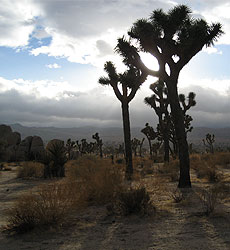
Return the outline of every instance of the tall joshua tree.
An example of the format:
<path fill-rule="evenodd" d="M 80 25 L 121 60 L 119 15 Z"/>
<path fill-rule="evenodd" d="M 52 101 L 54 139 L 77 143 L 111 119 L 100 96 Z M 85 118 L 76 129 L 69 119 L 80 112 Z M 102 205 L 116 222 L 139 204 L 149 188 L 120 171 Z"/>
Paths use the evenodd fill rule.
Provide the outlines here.
<path fill-rule="evenodd" d="M 158 81 L 150 85 L 150 89 L 155 93 L 153 95 L 144 99 L 145 103 L 151 107 L 152 108 L 153 108 L 158 117 L 159 121 L 158 131 L 162 136 L 162 138 L 164 142 L 164 161 L 169 162 L 169 148 L 170 150 L 169 143 L 169 117 L 168 106 L 169 104 L 167 96 L 167 89 L 165 86 L 163 81 L 159 80 Z"/>
<path fill-rule="evenodd" d="M 123 73 L 117 73 L 115 66 L 112 62 L 106 62 L 104 68 L 107 74 L 107 77 L 101 77 L 98 82 L 103 85 L 110 85 L 113 89 L 116 96 L 121 103 L 122 112 L 123 126 L 124 138 L 125 148 L 126 170 L 126 178 L 130 180 L 133 172 L 132 156 L 131 139 L 130 125 L 129 112 L 129 104 L 134 97 L 141 84 L 145 81 L 147 76 L 146 72 L 141 72 L 137 67 L 133 66 L 126 62 L 125 64 L 129 69 Z M 118 87 L 119 83 L 121 86 L 121 91 Z"/>
<path fill-rule="evenodd" d="M 169 152 L 171 150 L 169 143 L 170 140 L 173 144 L 174 151 L 173 154 L 177 156 L 177 141 L 175 133 L 175 127 L 172 118 L 168 109 L 169 105 L 168 96 L 168 92 L 166 87 L 163 81 L 159 80 L 154 83 L 150 85 L 150 89 L 155 93 L 149 97 L 146 97 L 144 100 L 146 104 L 153 108 L 158 117 L 159 121 L 157 128 L 157 133 L 159 138 L 163 139 L 164 143 L 164 161 L 169 162 Z M 179 94 L 179 99 L 184 116 L 184 121 L 186 134 L 192 131 L 193 127 L 191 125 L 192 117 L 186 113 L 190 108 L 196 105 L 195 97 L 195 93 L 190 92 L 187 98 L 187 102 L 184 94 Z"/>
<path fill-rule="evenodd" d="M 191 11 L 186 5 L 177 5 L 166 13 L 161 9 L 153 11 L 149 19 L 141 19 L 136 21 L 130 31 L 128 32 L 129 40 L 122 38 L 119 39 L 118 46 L 125 62 L 135 66 L 143 72 L 153 76 L 158 77 L 165 82 L 167 87 L 172 116 L 174 122 L 179 151 L 180 171 L 180 175 L 178 187 L 191 187 L 190 174 L 189 152 L 184 123 L 184 116 L 180 105 L 177 85 L 180 72 L 187 63 L 205 46 L 211 46 L 223 32 L 222 27 L 220 23 L 213 23 L 209 26 L 206 21 L 202 19 L 194 19 L 191 15 Z M 149 71 L 142 62 L 138 51 L 149 53 L 157 59 L 159 64 L 159 69 L 157 72 Z M 133 40 L 139 44 L 137 49 L 133 44 Z M 170 71 L 165 70 L 167 65 Z"/>

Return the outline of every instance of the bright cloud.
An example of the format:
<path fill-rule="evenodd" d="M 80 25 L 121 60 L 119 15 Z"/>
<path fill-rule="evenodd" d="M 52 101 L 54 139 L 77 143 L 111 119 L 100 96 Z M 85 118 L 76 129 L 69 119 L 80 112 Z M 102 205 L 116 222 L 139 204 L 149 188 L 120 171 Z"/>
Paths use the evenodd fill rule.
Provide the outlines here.
<path fill-rule="evenodd" d="M 206 47 L 208 48 L 204 48 L 203 51 L 209 54 L 222 54 L 223 52 L 214 47 Z"/>
<path fill-rule="evenodd" d="M 28 45 L 30 36 L 35 28 L 36 24 L 36 17 L 41 14 L 40 10 L 29 0 L 22 0 L 18 1 L 8 0 L 1 0 L 0 2 L 1 6 L 0 13 L 0 46 L 16 47 Z"/>
<path fill-rule="evenodd" d="M 61 66 L 56 63 L 52 64 L 49 64 L 45 66 L 48 68 L 52 69 L 55 68 L 53 69 L 61 68 Z"/>
<path fill-rule="evenodd" d="M 38 98 L 42 98 L 40 97 L 59 99 L 61 93 L 69 91 L 74 91 L 74 88 L 68 82 L 64 81 L 56 82 L 58 81 L 46 80 L 32 81 L 28 80 L 20 79 L 7 80 L 2 77 L 0 77 L 0 92 L 5 93 L 3 92 L 15 90 L 24 95 L 33 95 L 37 97 Z"/>

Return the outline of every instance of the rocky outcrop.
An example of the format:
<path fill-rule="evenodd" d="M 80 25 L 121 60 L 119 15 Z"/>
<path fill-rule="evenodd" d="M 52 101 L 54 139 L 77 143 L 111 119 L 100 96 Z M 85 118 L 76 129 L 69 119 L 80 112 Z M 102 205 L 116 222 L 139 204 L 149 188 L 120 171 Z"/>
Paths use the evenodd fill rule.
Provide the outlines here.
<path fill-rule="evenodd" d="M 12 130 L 10 126 L 2 124 L 1 126 L 0 124 L 0 138 L 2 138 L 6 136 L 11 133 L 12 133 Z"/>
<path fill-rule="evenodd" d="M 10 126 L 9 126 L 2 124 L 4 125 L 0 125 L 0 160 L 3 161 L 7 161 L 12 159 L 15 158 L 16 153 L 19 143 L 20 145 L 21 139 L 21 135 L 17 132 L 13 132 Z"/>
<path fill-rule="evenodd" d="M 44 144 L 40 136 L 29 136 L 25 138 L 20 144 L 17 151 L 17 156 L 18 160 L 37 160 L 41 158 L 45 150 L 44 148 Z"/>
<path fill-rule="evenodd" d="M 64 141 L 57 139 L 52 139 L 54 140 L 50 140 L 47 145 L 46 148 L 47 152 L 48 151 L 51 149 L 52 150 L 57 144 L 60 148 L 63 147 L 64 147 Z"/>
<path fill-rule="evenodd" d="M 25 138 L 25 139 L 21 141 L 21 137 L 20 133 L 16 132 L 13 132 L 10 126 L 4 125 L 0 125 L 0 161 L 15 161 L 36 160 L 41 158 L 44 153 L 45 149 L 44 148 L 44 144 L 40 136 L 29 136 Z"/>
<path fill-rule="evenodd" d="M 43 153 L 45 149 L 44 148 L 44 144 L 42 139 L 40 138 L 42 137 L 37 136 L 33 136 L 30 149 L 30 153 L 35 154 L 39 154 Z"/>

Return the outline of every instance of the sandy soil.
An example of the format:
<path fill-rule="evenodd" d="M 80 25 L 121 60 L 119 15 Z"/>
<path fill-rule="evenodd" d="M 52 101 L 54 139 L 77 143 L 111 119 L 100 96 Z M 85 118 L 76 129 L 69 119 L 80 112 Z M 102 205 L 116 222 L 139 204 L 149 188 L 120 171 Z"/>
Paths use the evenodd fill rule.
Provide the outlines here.
<path fill-rule="evenodd" d="M 52 250 L 56 249 L 65 250 L 81 249 L 88 250 L 106 250 L 131 249 L 135 250 L 156 249 L 194 250 L 198 249 L 205 250 L 230 250 L 230 196 L 219 204 L 214 214 L 208 217 L 203 215 L 202 210 L 202 206 L 198 194 L 200 189 L 204 187 L 207 183 L 197 179 L 192 172 L 193 189 L 184 193 L 187 197 L 182 203 L 175 203 L 170 195 L 169 190 L 174 190 L 176 187 L 176 183 L 162 183 L 164 189 L 157 188 L 157 184 L 151 191 L 152 183 L 157 183 L 155 179 L 154 175 L 150 175 L 144 180 L 153 196 L 152 197 L 157 210 L 156 215 L 143 217 L 134 215 L 126 217 L 113 216 L 109 216 L 105 207 L 89 207 L 85 211 L 72 215 L 70 222 L 59 229 L 51 230 L 42 232 L 36 231 L 21 235 L 14 235 L 10 236 L 3 233 L 0 234 L 0 250 L 37 249 Z M 16 174 L 14 168 L 13 171 L 2 171 L 0 178 L 0 226 L 4 226 L 7 221 L 5 213 L 12 204 L 14 200 L 24 193 L 39 185 L 45 181 L 15 179 Z M 225 169 L 226 173 L 230 176 L 230 171 Z"/>

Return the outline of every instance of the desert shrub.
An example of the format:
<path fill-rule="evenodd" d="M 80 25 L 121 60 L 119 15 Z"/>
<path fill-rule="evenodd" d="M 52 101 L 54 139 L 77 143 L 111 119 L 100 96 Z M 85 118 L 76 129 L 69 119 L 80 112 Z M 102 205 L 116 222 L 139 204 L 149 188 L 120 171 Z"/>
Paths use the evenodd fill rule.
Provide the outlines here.
<path fill-rule="evenodd" d="M 8 222 L 7 230 L 12 231 L 19 233 L 23 233 L 31 230 L 35 228 L 39 228 L 54 227 L 61 225 L 65 220 L 70 209 L 76 202 L 77 198 L 73 190 L 73 185 L 67 184 L 63 184 L 55 183 L 53 184 L 40 187 L 42 188 L 36 193 L 31 193 L 23 196 L 18 199 L 15 203 L 12 209 L 8 212 Z"/>
<path fill-rule="evenodd" d="M 209 182 L 213 183 L 218 182 L 221 180 L 221 176 L 218 172 L 217 174 L 217 169 L 214 167 L 210 167 L 206 164 L 203 165 L 206 166 L 199 169 L 197 169 L 197 177 L 200 178 L 206 178 Z"/>
<path fill-rule="evenodd" d="M 104 204 L 114 199 L 115 194 L 122 186 L 122 175 L 116 165 L 112 164 L 109 159 L 102 159 L 92 156 L 84 156 L 73 162 L 72 163 L 68 170 L 70 179 L 79 181 L 81 184 L 82 195 L 82 199 L 86 200 L 91 204 Z"/>
<path fill-rule="evenodd" d="M 206 189 L 201 192 L 201 199 L 204 211 L 204 212 L 207 216 L 211 214 L 215 209 L 217 205 L 220 198 L 222 198 L 223 191 L 219 188 L 221 187 L 214 185 L 216 186 L 210 187 Z"/>
<path fill-rule="evenodd" d="M 195 170 L 200 169 L 202 166 L 201 155 L 197 154 L 194 154 L 190 155 L 190 167 Z"/>
<path fill-rule="evenodd" d="M 19 168 L 18 167 L 17 176 L 19 178 L 29 178 L 33 177 L 35 178 L 39 178 L 43 177 L 44 171 L 44 165 L 40 163 L 36 162 L 23 162 Z"/>
<path fill-rule="evenodd" d="M 181 202 L 184 198 L 183 193 L 179 190 L 181 189 L 178 189 L 174 190 L 171 194 L 171 196 L 176 203 L 177 203 Z"/>
<path fill-rule="evenodd" d="M 154 209 L 154 208 L 151 202 L 149 194 L 146 190 L 145 187 L 138 187 L 134 188 L 130 187 L 131 188 L 121 190 L 121 191 L 117 193 L 116 199 L 114 203 L 110 205 L 107 209 L 111 210 L 115 213 L 118 213 L 126 216 L 132 214 L 142 214 L 142 215 L 151 213 Z"/>
<path fill-rule="evenodd" d="M 225 167 L 230 164 L 230 152 L 218 152 L 220 153 L 215 153 L 214 155 L 216 159 L 215 160 L 216 164 L 221 165 Z"/>
<path fill-rule="evenodd" d="M 12 168 L 7 166 L 5 167 L 4 167 L 3 171 L 12 171 Z"/>
<path fill-rule="evenodd" d="M 177 160 L 173 160 L 168 163 L 164 163 L 158 170 L 159 173 L 168 175 L 170 177 L 171 181 L 177 181 L 179 178 L 179 161 Z"/>
<path fill-rule="evenodd" d="M 134 161 L 134 169 L 139 169 L 140 171 L 141 176 L 149 175 L 153 174 L 154 170 L 153 172 L 153 160 L 152 160 L 148 158 L 142 158 L 136 161 Z"/>
<path fill-rule="evenodd" d="M 218 166 L 218 161 L 216 155 L 218 154 L 206 154 L 204 155 L 192 155 L 194 156 L 190 157 L 191 167 L 192 168 L 196 171 L 198 179 L 199 178 L 206 178 L 208 181 L 213 183 L 218 182 L 220 181 L 222 176 L 220 175 L 222 174 L 218 173 L 217 164 Z"/>
<path fill-rule="evenodd" d="M 120 158 L 118 158 L 117 160 L 116 158 L 116 163 L 119 164 L 124 164 L 124 159 Z"/>
<path fill-rule="evenodd" d="M 221 177 L 221 175 L 217 173 L 217 169 L 214 167 L 209 167 L 206 172 L 207 174 L 208 181 L 213 183 L 218 182 L 220 181 Z"/>

